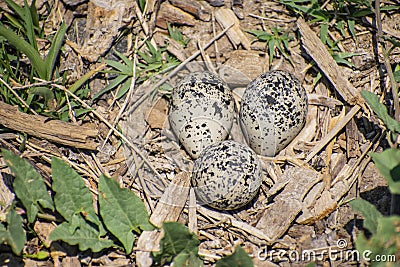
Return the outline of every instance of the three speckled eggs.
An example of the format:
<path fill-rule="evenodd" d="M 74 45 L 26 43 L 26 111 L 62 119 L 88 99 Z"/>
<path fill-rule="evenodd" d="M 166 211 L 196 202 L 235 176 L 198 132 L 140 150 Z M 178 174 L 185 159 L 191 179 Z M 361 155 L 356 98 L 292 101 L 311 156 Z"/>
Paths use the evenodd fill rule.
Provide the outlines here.
<path fill-rule="evenodd" d="M 235 105 L 231 90 L 220 78 L 209 72 L 192 73 L 185 77 L 173 90 L 169 120 L 172 129 L 187 152 L 195 161 L 192 178 L 192 183 L 199 201 L 216 209 L 227 210 L 240 208 L 252 200 L 257 193 L 262 182 L 262 173 L 261 166 L 256 153 L 265 156 L 274 156 L 292 141 L 304 126 L 307 113 L 307 96 L 305 90 L 294 76 L 284 71 L 271 71 L 261 75 L 248 84 L 242 99 L 239 115 L 239 122 L 248 146 L 234 141 L 224 141 L 228 136 L 235 117 Z"/>

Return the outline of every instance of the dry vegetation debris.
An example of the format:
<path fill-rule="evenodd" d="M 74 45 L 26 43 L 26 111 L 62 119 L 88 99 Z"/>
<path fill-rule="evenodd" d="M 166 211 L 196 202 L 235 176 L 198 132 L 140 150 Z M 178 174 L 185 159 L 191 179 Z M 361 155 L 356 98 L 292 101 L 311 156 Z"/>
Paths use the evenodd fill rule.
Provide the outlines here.
<path fill-rule="evenodd" d="M 384 180 L 375 169 L 367 153 L 388 147 L 382 127 L 360 95 L 361 90 L 375 92 L 392 105 L 391 79 L 387 77 L 388 67 L 399 64 L 399 46 L 387 53 L 390 42 L 375 39 L 385 36 L 398 41 L 400 20 L 399 12 L 382 13 L 378 25 L 372 12 L 351 26 L 344 26 L 339 13 L 333 20 L 310 23 L 310 14 L 299 15 L 282 3 L 295 1 L 242 1 L 227 1 L 222 5 L 216 1 L 65 1 L 35 2 L 40 14 L 48 18 L 40 22 L 46 36 L 57 30 L 62 20 L 69 28 L 60 59 L 59 71 L 66 78 L 63 85 L 51 80 L 52 86 L 63 93 L 68 104 L 67 122 L 59 126 L 55 120 L 50 123 L 41 117 L 8 111 L 12 108 L 0 101 L 0 124 L 27 135 L 18 134 L 14 131 L 0 134 L 0 147 L 10 150 L 31 161 L 49 184 L 51 175 L 49 165 L 51 156 L 57 156 L 70 164 L 84 179 L 96 199 L 98 178 L 103 173 L 115 179 L 142 199 L 154 225 L 161 226 L 163 221 L 177 221 L 186 225 L 200 239 L 199 253 L 208 267 L 231 252 L 238 243 L 252 256 L 255 266 L 289 266 L 287 252 L 315 249 L 321 257 L 316 263 L 321 266 L 358 265 L 353 261 L 332 260 L 322 254 L 325 248 L 338 248 L 338 239 L 346 242 L 346 250 L 354 250 L 354 239 L 361 226 L 359 218 L 349 206 L 349 201 L 360 196 L 374 203 L 382 213 L 388 214 L 390 196 Z M 199 69 L 207 69 L 217 73 L 233 88 L 238 106 L 246 83 L 263 72 L 273 69 L 282 69 L 291 72 L 302 82 L 309 96 L 309 111 L 305 128 L 286 149 L 273 158 L 260 157 L 266 176 L 258 197 L 246 207 L 234 212 L 221 212 L 195 206 L 195 196 L 187 187 L 193 162 L 179 145 L 168 126 L 168 94 L 182 75 Z M 52 256 L 46 261 L 23 259 L 24 264 L 32 266 L 56 265 L 75 266 L 87 265 L 128 266 L 151 266 L 150 251 L 158 248 L 160 235 L 157 231 L 146 231 L 139 238 L 131 255 L 125 255 L 122 250 L 112 249 L 100 253 L 80 252 L 74 247 L 47 239 L 55 225 L 44 219 L 34 223 L 34 235 L 30 235 L 24 250 L 28 255 L 49 247 Z M 82 99 L 67 89 L 88 72 L 92 77 L 86 85 L 91 95 Z M 14 195 L 0 182 L 2 203 L 11 203 Z M 336 12 L 339 1 L 315 1 L 324 5 L 326 12 Z M 23 263 L 8 251 L 0 255 L 0 262 Z M 4 183 L 11 178 L 5 164 L 0 161 L 0 168 Z M 230 134 L 232 139 L 243 140 L 237 123 Z M 125 80 L 113 88 L 105 90 L 120 75 L 126 75 Z M 275 253 L 266 258 L 256 257 L 266 248 Z M 77 105 L 87 110 L 86 116 L 76 116 Z M 42 42 L 38 50 L 46 54 L 48 43 Z M 17 82 L 9 87 L 20 91 L 22 85 Z M 131 72 L 112 62 L 124 62 Z M 290 266 L 304 266 L 305 262 L 293 262 Z M 93 136 L 99 148 L 93 151 Z M 279 258 L 281 250 L 286 254 L 283 260 Z M 0 7 L 9 12 L 3 2 Z M 90 96 L 100 96 L 92 102 Z M 322 31 L 326 22 L 328 31 Z M 68 134 L 61 136 L 60 129 Z"/>

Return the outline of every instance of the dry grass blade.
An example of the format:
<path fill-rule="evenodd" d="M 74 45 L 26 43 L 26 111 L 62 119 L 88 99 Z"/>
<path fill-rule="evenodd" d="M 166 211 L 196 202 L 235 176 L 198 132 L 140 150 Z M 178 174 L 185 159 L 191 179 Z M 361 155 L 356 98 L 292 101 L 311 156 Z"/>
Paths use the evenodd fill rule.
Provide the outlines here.
<path fill-rule="evenodd" d="M 84 107 L 91 110 L 92 113 L 100 120 L 104 123 L 111 129 L 131 148 L 139 155 L 153 172 L 162 180 L 164 180 L 164 179 L 155 168 L 153 165 L 141 151 L 141 150 L 136 147 L 128 138 L 113 127 L 111 123 L 109 122 L 91 107 L 74 94 L 65 88 L 65 87 L 55 84 L 53 86 L 57 87 L 65 92 L 66 92 L 82 105 Z"/>
<path fill-rule="evenodd" d="M 300 17 L 297 21 L 297 25 L 299 29 L 302 36 L 303 45 L 308 54 L 312 57 L 324 74 L 329 80 L 345 101 L 351 104 L 359 104 L 363 103 L 363 99 L 358 96 L 357 88 L 356 90 L 349 81 L 344 77 L 346 77 L 341 70 L 321 41 L 317 36 L 310 28 L 304 20 Z"/>
<path fill-rule="evenodd" d="M 143 101 L 147 99 L 153 90 L 157 88 L 163 84 L 175 75 L 191 61 L 193 60 L 201 54 L 201 50 L 199 50 L 193 54 L 183 62 L 162 79 L 159 81 L 154 85 L 148 89 L 147 89 L 145 94 L 133 104 L 131 110 L 135 110 Z M 227 27 L 221 32 L 211 40 L 211 41 L 204 45 L 203 49 L 207 49 L 210 46 L 217 40 L 223 36 L 233 25 L 232 23 L 231 25 Z"/>

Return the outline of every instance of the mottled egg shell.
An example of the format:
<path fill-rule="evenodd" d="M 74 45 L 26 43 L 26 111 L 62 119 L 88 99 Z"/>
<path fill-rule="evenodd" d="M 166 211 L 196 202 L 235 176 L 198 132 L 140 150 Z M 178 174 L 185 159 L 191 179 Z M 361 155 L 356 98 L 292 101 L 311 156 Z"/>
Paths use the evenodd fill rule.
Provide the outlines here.
<path fill-rule="evenodd" d="M 191 180 L 199 203 L 208 205 L 216 209 L 223 210 L 230 210 L 239 208 L 250 202 L 256 195 L 262 183 L 262 168 L 257 156 L 249 147 L 236 141 L 228 140 L 206 147 L 195 162 Z"/>
<path fill-rule="evenodd" d="M 240 123 L 243 133 L 248 144 L 256 153 L 265 156 L 273 156 L 286 147 L 301 130 L 305 124 L 307 112 L 308 101 L 305 89 L 295 77 L 289 73 L 284 71 L 272 71 L 261 75 L 248 84 L 242 99 L 239 118 Z"/>
<path fill-rule="evenodd" d="M 234 101 L 231 90 L 220 78 L 209 72 L 197 72 L 189 75 L 182 80 L 174 89 L 172 95 L 171 107 L 169 115 L 169 121 L 172 129 L 185 149 L 192 158 L 196 159 L 204 148 L 212 144 L 217 143 L 226 139 L 232 126 L 234 118 Z"/>

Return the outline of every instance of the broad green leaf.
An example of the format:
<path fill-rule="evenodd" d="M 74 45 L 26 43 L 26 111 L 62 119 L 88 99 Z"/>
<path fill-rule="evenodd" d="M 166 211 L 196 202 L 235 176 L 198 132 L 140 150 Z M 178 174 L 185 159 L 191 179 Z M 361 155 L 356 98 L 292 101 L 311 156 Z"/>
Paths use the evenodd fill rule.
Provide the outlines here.
<path fill-rule="evenodd" d="M 8 226 L 8 230 L 9 236 L 8 243 L 11 247 L 14 253 L 17 254 L 21 253 L 22 250 L 24 246 L 26 239 L 25 230 L 24 232 L 23 225 L 23 220 L 21 216 L 12 208 L 7 214 L 6 218 Z"/>
<path fill-rule="evenodd" d="M 39 87 L 33 87 L 29 89 L 29 93 L 36 95 L 39 95 L 44 97 L 46 101 L 46 102 L 54 100 L 54 95 L 53 91 L 48 88 L 48 87 L 41 86 Z"/>
<path fill-rule="evenodd" d="M 71 245 L 78 245 L 80 251 L 84 251 L 88 249 L 92 250 L 94 252 L 98 252 L 106 248 L 112 247 L 114 244 L 112 240 L 101 238 L 101 234 L 96 228 L 89 224 L 80 216 L 76 216 L 77 220 L 73 223 L 65 222 L 57 226 L 50 234 L 49 238 L 54 241 L 57 240 L 61 240 Z"/>
<path fill-rule="evenodd" d="M 389 130 L 395 132 L 400 133 L 400 123 L 391 117 L 388 114 L 386 106 L 381 103 L 380 104 L 379 97 L 375 95 L 375 94 L 368 91 L 361 91 L 362 96 L 370 106 L 372 109 L 384 123 Z"/>
<path fill-rule="evenodd" d="M 121 188 L 119 184 L 114 180 L 103 175 L 100 176 L 98 187 L 100 211 L 101 216 L 106 227 L 123 245 L 127 254 L 131 253 L 135 236 L 132 232 L 140 233 L 140 230 L 152 230 L 153 228 L 149 221 L 149 216 L 143 203 L 133 192 L 125 188 Z"/>
<path fill-rule="evenodd" d="M 46 186 L 42 178 L 33 167 L 29 162 L 23 159 L 9 151 L 2 149 L 2 154 L 5 159 L 6 163 L 13 173 L 14 173 L 15 177 L 13 184 L 14 189 L 17 196 L 19 198 L 26 209 L 27 213 L 28 220 L 30 223 L 34 222 L 38 212 L 41 208 L 46 208 L 54 210 L 54 205 L 52 199 L 47 191 Z"/>
<path fill-rule="evenodd" d="M 378 218 L 382 217 L 382 215 L 376 208 L 376 207 L 367 201 L 362 199 L 356 199 L 350 202 L 350 203 L 353 209 L 357 211 L 361 212 L 364 218 L 364 227 L 374 234 L 377 232 Z"/>
<path fill-rule="evenodd" d="M 52 76 L 57 59 L 63 43 L 65 34 L 67 30 L 67 25 L 63 22 L 54 37 L 48 53 L 45 60 L 47 80 L 51 80 Z"/>
<path fill-rule="evenodd" d="M 200 243 L 195 234 L 189 232 L 189 230 L 183 225 L 179 223 L 173 222 L 164 222 L 163 227 L 164 235 L 160 242 L 160 251 L 156 252 L 153 252 L 153 257 L 156 263 L 156 264 L 163 265 L 170 262 L 176 258 L 178 263 L 182 263 L 192 256 L 189 255 L 192 254 L 198 257 L 198 246 Z"/>
<path fill-rule="evenodd" d="M 85 185 L 82 177 L 63 161 L 60 158 L 52 157 L 52 177 L 53 179 L 52 188 L 56 193 L 54 199 L 55 205 L 57 210 L 68 222 L 72 221 L 74 215 L 81 214 L 89 221 L 97 225 L 103 235 L 105 232 L 99 219 L 94 210 L 92 196 L 89 190 Z"/>
<path fill-rule="evenodd" d="M 356 239 L 356 247 L 362 256 L 364 252 L 368 251 L 367 255 L 371 261 L 371 266 L 376 266 L 381 267 L 388 266 L 396 266 L 396 260 L 400 255 L 399 249 L 400 243 L 400 233 L 398 227 L 400 224 L 400 216 L 381 216 L 377 221 L 377 233 L 372 235 L 368 240 L 365 236 L 363 232 L 359 234 Z M 383 254 L 387 260 L 385 261 L 375 261 L 375 259 L 379 259 Z"/>
<path fill-rule="evenodd" d="M 7 227 L 0 223 L 0 241 L 9 245 L 12 249 L 13 253 L 20 255 L 24 246 L 26 240 L 26 236 L 23 227 L 23 220 L 21 216 L 17 214 L 13 207 L 12 207 L 6 215 L 6 219 Z"/>
<path fill-rule="evenodd" d="M 177 255 L 173 260 L 173 266 L 176 267 L 203 267 L 204 265 L 203 261 L 201 260 L 197 254 L 193 251 L 188 252 L 184 251 Z"/>
<path fill-rule="evenodd" d="M 21 255 L 22 250 L 24 247 L 26 238 L 25 233 L 22 222 L 22 217 L 15 212 L 14 207 L 12 207 L 6 215 L 6 219 L 7 227 L 0 223 L 0 239 L 1 243 L 5 243 L 10 246 L 13 252 L 17 255 Z"/>
<path fill-rule="evenodd" d="M 400 149 L 387 149 L 380 153 L 372 153 L 370 154 L 374 162 L 376 167 L 384 177 L 387 181 L 389 186 L 390 192 L 393 194 L 400 194 Z"/>
<path fill-rule="evenodd" d="M 398 71 L 400 70 L 396 71 L 392 74 L 394 74 L 395 81 L 398 83 L 400 82 L 400 71 Z"/>
<path fill-rule="evenodd" d="M 217 262 L 216 267 L 250 267 L 254 266 L 253 262 L 249 255 L 239 246 L 237 246 L 234 253 L 230 255 L 223 258 Z"/>

